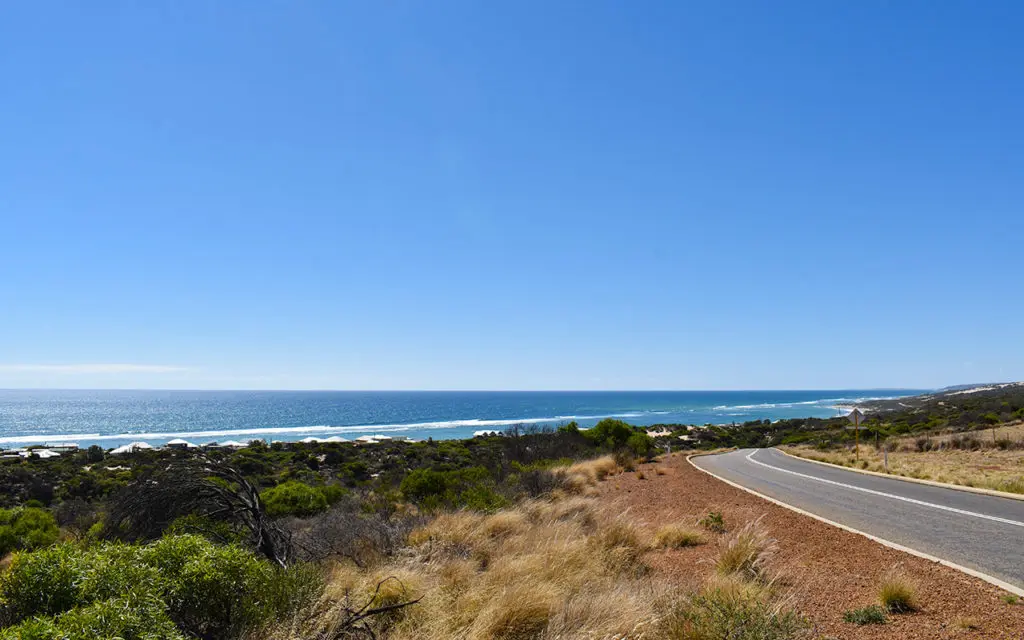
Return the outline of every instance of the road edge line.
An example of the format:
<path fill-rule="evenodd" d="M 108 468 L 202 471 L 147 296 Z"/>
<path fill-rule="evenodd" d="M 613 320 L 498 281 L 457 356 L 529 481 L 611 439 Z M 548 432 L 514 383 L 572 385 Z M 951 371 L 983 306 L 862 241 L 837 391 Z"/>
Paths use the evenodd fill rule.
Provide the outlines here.
<path fill-rule="evenodd" d="M 778 447 L 770 447 L 791 458 L 824 466 L 863 474 L 924 485 L 995 497 L 999 497 L 1021 501 L 1024 501 L 1024 494 L 1018 494 L 989 489 L 965 486 L 909 477 L 883 473 L 839 465 L 792 454 Z"/>
<path fill-rule="evenodd" d="M 768 496 L 729 480 L 700 467 L 693 462 L 692 458 L 715 454 L 702 454 L 687 455 L 686 461 L 694 468 L 718 480 L 776 505 L 835 527 L 861 536 L 887 547 L 948 567 L 984 581 L 1003 590 L 1018 596 L 1024 598 L 1024 588 L 1018 587 L 995 577 L 950 561 L 925 553 L 828 519 Z"/>

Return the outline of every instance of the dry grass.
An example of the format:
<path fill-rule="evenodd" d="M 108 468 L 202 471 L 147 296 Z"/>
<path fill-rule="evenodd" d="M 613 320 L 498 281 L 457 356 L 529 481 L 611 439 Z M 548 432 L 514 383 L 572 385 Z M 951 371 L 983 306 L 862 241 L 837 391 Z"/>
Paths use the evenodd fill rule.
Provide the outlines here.
<path fill-rule="evenodd" d="M 777 543 L 768 533 L 759 518 L 747 524 L 724 540 L 720 546 L 716 562 L 716 569 L 720 575 L 736 575 L 748 580 L 764 579 L 768 563 L 777 550 Z"/>
<path fill-rule="evenodd" d="M 1018 448 L 1001 449 L 993 446 L 996 439 L 1015 443 L 1024 441 L 1024 425 L 998 426 L 994 438 L 991 430 L 927 437 L 927 446 L 932 450 L 918 451 L 917 440 L 922 436 L 910 436 L 891 441 L 888 462 L 889 474 L 1014 493 L 1024 493 L 1024 449 Z M 870 444 L 861 444 L 859 464 L 851 449 L 823 451 L 807 446 L 787 446 L 784 450 L 795 455 L 843 466 L 862 468 L 881 473 L 886 473 L 883 452 Z M 973 450 L 949 448 L 944 446 L 951 438 L 970 436 L 980 441 L 984 448 Z"/>
<path fill-rule="evenodd" d="M 654 546 L 664 548 L 680 548 L 705 544 L 707 540 L 704 534 L 688 526 L 681 524 L 670 524 L 659 528 L 655 534 L 654 539 Z"/>
<path fill-rule="evenodd" d="M 717 578 L 698 593 L 687 593 L 650 576 L 644 554 L 656 553 L 647 533 L 629 514 L 605 512 L 595 498 L 565 494 L 558 498 L 529 500 L 492 515 L 464 512 L 442 514 L 410 534 L 407 548 L 377 567 L 359 568 L 347 562 L 334 565 L 322 600 L 317 608 L 265 631 L 260 640 L 306 640 L 337 636 L 347 611 L 369 601 L 376 607 L 421 598 L 418 603 L 374 621 L 377 637 L 388 640 L 456 638 L 467 640 L 576 640 L 640 638 L 708 638 L 754 615 L 768 629 L 777 629 L 780 606 L 765 581 L 747 581 L 749 575 L 759 575 L 772 545 L 759 521 L 736 533 L 732 546 L 747 555 L 728 576 Z M 587 488 L 619 470 L 609 458 L 564 468 L 564 475 Z M 659 547 L 676 547 L 705 542 L 703 534 L 682 525 L 660 529 L 654 539 Z M 762 637 L 787 639 L 795 636 L 782 634 Z"/>
<path fill-rule="evenodd" d="M 660 607 L 665 611 L 652 637 L 679 640 L 791 640 L 810 637 L 807 622 L 787 609 L 787 600 L 774 594 L 770 586 L 745 580 L 737 576 L 724 576 L 709 581 L 700 591 L 676 602 L 660 603 Z"/>
<path fill-rule="evenodd" d="M 890 570 L 882 579 L 877 588 L 877 593 L 880 603 L 889 611 L 895 613 L 904 613 L 914 611 L 918 608 L 916 596 L 916 587 L 911 580 L 897 570 Z"/>
<path fill-rule="evenodd" d="M 554 472 L 560 481 L 565 493 L 577 495 L 594 495 L 593 490 L 597 483 L 608 477 L 623 472 L 612 456 L 605 456 L 595 459 L 576 463 L 569 466 L 555 469 Z"/>

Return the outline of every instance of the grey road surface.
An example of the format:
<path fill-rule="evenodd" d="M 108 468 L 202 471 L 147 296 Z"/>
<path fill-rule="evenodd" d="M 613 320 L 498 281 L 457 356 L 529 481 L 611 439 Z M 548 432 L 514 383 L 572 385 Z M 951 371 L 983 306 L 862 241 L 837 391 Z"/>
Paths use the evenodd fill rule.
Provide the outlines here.
<path fill-rule="evenodd" d="M 1024 501 L 972 493 L 835 469 L 793 458 L 773 449 L 745 449 L 724 454 L 693 458 L 694 464 L 723 478 L 814 514 L 884 539 L 987 574 L 1024 589 Z"/>

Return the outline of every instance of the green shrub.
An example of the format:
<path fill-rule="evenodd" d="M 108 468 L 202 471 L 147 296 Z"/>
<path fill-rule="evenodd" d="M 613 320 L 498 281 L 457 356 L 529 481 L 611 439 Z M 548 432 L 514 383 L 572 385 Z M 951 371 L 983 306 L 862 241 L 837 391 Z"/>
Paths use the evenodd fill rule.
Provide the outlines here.
<path fill-rule="evenodd" d="M 196 514 L 190 514 L 178 518 L 171 523 L 163 534 L 167 536 L 171 536 L 195 534 L 200 535 L 215 543 L 226 544 L 234 543 L 241 544 L 247 537 L 245 533 L 239 530 L 229 522 L 222 520 L 218 520 Z"/>
<path fill-rule="evenodd" d="M 726 530 L 722 513 L 713 511 L 708 513 L 708 514 L 698 521 L 698 524 L 708 530 L 717 533 L 724 533 Z"/>
<path fill-rule="evenodd" d="M 645 457 L 649 456 L 654 449 L 654 443 L 652 438 L 645 433 L 637 432 L 629 436 L 625 444 L 636 456 Z"/>
<path fill-rule="evenodd" d="M 500 494 L 493 488 L 485 484 L 478 484 L 469 487 L 459 494 L 458 501 L 460 505 L 472 510 L 488 512 L 492 512 L 510 505 L 510 501 L 504 496 Z"/>
<path fill-rule="evenodd" d="M 284 569 L 274 567 L 272 578 L 263 585 L 263 597 L 271 610 L 279 617 L 289 616 L 314 604 L 323 594 L 325 583 L 324 575 L 320 567 L 314 564 L 297 564 Z"/>
<path fill-rule="evenodd" d="M 0 580 L 0 593 L 5 611 L 5 617 L 14 623 L 35 615 L 55 615 L 71 609 L 79 603 L 80 585 L 85 572 L 83 557 L 79 549 L 69 544 L 62 544 L 33 552 L 17 554 L 9 569 Z"/>
<path fill-rule="evenodd" d="M 262 492 L 261 497 L 268 515 L 277 516 L 292 515 L 302 517 L 308 517 L 324 511 L 328 508 L 328 500 L 320 489 L 292 480 Z"/>
<path fill-rule="evenodd" d="M 576 434 L 580 433 L 579 427 L 577 421 L 571 421 L 566 424 L 558 426 L 557 432 L 560 433 Z"/>
<path fill-rule="evenodd" d="M 471 467 L 449 471 L 442 471 L 431 469 L 418 469 L 408 474 L 401 482 L 400 491 L 409 500 L 428 510 L 434 510 L 444 507 L 456 508 L 463 507 L 485 511 L 489 511 L 508 505 L 507 499 L 496 492 L 493 481 L 484 467 Z"/>
<path fill-rule="evenodd" d="M 330 484 L 318 488 L 323 495 L 328 505 L 334 505 L 347 495 L 350 492 L 340 485 L 336 484 Z"/>
<path fill-rule="evenodd" d="M 0 640 L 94 640 L 99 638 L 125 640 L 185 640 L 183 636 L 168 617 L 159 599 L 148 597 L 143 599 L 131 598 L 115 598 L 72 610 L 54 618 L 34 618 L 0 633 Z"/>
<path fill-rule="evenodd" d="M 845 622 L 861 625 L 876 624 L 885 624 L 887 621 L 887 616 L 885 610 L 876 605 L 872 605 L 859 609 L 855 609 L 844 612 L 843 617 Z"/>
<path fill-rule="evenodd" d="M 53 514 L 44 509 L 35 507 L 26 507 L 7 510 L 0 509 L 0 557 L 14 550 L 27 549 L 35 549 L 50 545 L 56 542 L 60 532 Z"/>
<path fill-rule="evenodd" d="M 681 640 L 794 640 L 803 636 L 808 626 L 805 620 L 795 613 L 784 609 L 762 598 L 737 594 L 733 588 L 711 588 L 680 605 L 672 608 L 662 621 L 663 635 L 657 637 L 677 638 Z"/>
<path fill-rule="evenodd" d="M 142 561 L 139 547 L 118 543 L 108 543 L 91 548 L 82 554 L 83 558 L 79 565 L 81 569 L 78 598 L 79 604 L 99 602 L 125 596 L 131 594 L 140 598 L 155 597 L 162 593 L 165 587 L 166 579 L 156 568 Z"/>
<path fill-rule="evenodd" d="M 583 432 L 587 438 L 596 444 L 606 446 L 610 448 L 619 448 L 626 444 L 629 439 L 635 432 L 632 426 L 620 420 L 607 418 L 600 421 L 593 427 Z"/>
<path fill-rule="evenodd" d="M 19 625 L 0 638 L 74 639 L 91 637 L 158 640 L 182 637 L 175 629 L 194 636 L 209 638 L 232 638 L 275 617 L 285 616 L 313 602 L 321 594 L 324 582 L 315 567 L 299 566 L 283 570 L 237 545 L 217 545 L 197 535 L 169 536 L 147 546 L 106 544 L 85 548 L 65 543 L 33 552 L 19 553 L 0 581 L 0 597 L 5 622 Z"/>
<path fill-rule="evenodd" d="M 264 586 L 274 578 L 272 566 L 249 551 L 236 546 L 216 546 L 199 537 L 201 542 L 194 547 L 196 553 L 189 556 L 176 575 L 167 576 L 169 583 L 165 597 L 170 616 L 180 628 L 199 637 L 220 638 L 231 637 L 270 618 L 274 613 L 263 592 Z"/>

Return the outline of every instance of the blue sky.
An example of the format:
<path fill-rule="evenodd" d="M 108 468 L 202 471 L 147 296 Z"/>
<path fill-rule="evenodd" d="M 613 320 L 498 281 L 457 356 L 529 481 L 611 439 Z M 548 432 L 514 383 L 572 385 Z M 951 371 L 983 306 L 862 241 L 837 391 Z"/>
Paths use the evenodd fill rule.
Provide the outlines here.
<path fill-rule="evenodd" d="M 0 387 L 435 389 L 675 389 L 925 387 L 976 381 L 1024 379 L 1024 119 L 1024 9 L 1012 2 L 323 2 L 7 3 L 0 17 Z"/>

